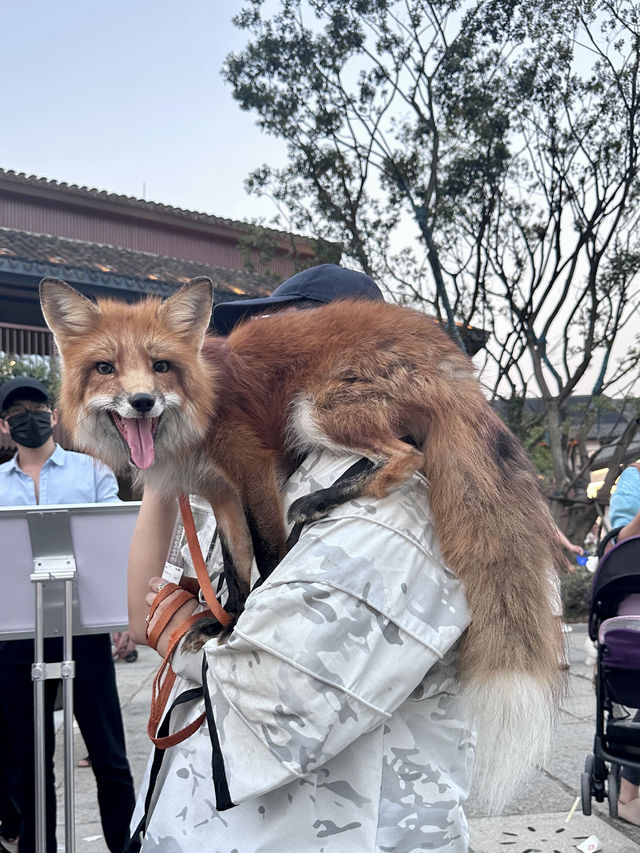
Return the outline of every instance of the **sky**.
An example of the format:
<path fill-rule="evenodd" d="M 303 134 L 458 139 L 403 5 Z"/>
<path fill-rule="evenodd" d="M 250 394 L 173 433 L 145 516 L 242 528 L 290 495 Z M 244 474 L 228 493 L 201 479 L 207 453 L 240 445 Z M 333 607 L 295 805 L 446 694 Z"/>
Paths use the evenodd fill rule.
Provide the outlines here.
<path fill-rule="evenodd" d="M 277 210 L 269 200 L 249 196 L 242 185 L 250 172 L 266 162 L 275 167 L 286 164 L 285 144 L 262 133 L 253 114 L 240 110 L 220 72 L 227 53 L 241 50 L 248 36 L 233 26 L 231 17 L 243 7 L 240 0 L 23 0 L 3 0 L 0 18 L 0 87 L 2 110 L 0 141 L 0 167 L 59 181 L 131 196 L 227 218 L 270 223 Z"/>
<path fill-rule="evenodd" d="M 286 163 L 285 145 L 260 131 L 252 114 L 240 110 L 220 72 L 227 53 L 241 48 L 248 37 L 231 24 L 232 15 L 243 6 L 238 0 L 3 0 L 1 17 L 0 86 L 3 119 L 0 137 L 0 168 L 137 197 L 232 219 L 267 221 L 276 212 L 272 202 L 248 196 L 242 184 L 250 171 L 265 162 L 278 166 Z"/>

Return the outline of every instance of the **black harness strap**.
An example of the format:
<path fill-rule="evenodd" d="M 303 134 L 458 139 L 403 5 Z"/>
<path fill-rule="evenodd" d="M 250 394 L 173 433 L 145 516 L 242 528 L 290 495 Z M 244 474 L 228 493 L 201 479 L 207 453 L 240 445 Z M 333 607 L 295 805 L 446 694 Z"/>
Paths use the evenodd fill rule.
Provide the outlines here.
<path fill-rule="evenodd" d="M 140 849 L 141 841 L 146 829 L 146 825 L 151 801 L 158 776 L 166 750 L 155 747 L 147 792 L 143 817 L 133 833 L 123 853 L 134 853 Z M 172 712 L 177 706 L 202 697 L 203 693 L 203 687 L 189 689 L 176 698 L 165 716 L 158 731 L 158 737 L 165 737 L 169 735 L 171 716 Z"/>
<path fill-rule="evenodd" d="M 218 736 L 216 724 L 208 691 L 204 690 L 204 695 L 206 714 L 212 749 L 212 775 L 216 800 L 216 807 L 218 811 L 223 811 L 235 806 L 235 803 L 231 800 L 223 757 Z M 203 684 L 206 684 L 206 679 L 208 668 L 206 654 L 203 654 L 202 676 Z"/>
<path fill-rule="evenodd" d="M 363 474 L 375 466 L 375 462 L 363 457 L 345 471 L 332 485 L 333 488 L 346 482 L 357 479 Z M 287 552 L 292 549 L 299 539 L 306 522 L 296 522 L 291 530 L 287 539 L 286 546 Z"/>

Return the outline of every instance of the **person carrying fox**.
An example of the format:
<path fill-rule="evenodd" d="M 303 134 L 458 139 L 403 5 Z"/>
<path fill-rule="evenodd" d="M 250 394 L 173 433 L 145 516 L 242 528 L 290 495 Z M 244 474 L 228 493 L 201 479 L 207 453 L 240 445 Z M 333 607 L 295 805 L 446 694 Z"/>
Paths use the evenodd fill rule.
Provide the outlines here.
<path fill-rule="evenodd" d="M 443 559 L 429 504 L 430 487 L 423 474 L 416 473 L 385 497 L 357 496 L 289 534 L 289 552 L 265 581 L 255 584 L 236 623 L 224 642 L 210 641 L 197 651 L 179 645 L 171 661 L 177 676 L 167 730 L 180 730 L 204 714 L 204 721 L 186 741 L 152 755 L 132 823 L 135 833 L 130 849 L 180 851 L 216 850 L 343 853 L 347 850 L 468 851 L 469 837 L 463 806 L 471 785 L 475 746 L 472 693 L 462 685 L 458 659 L 472 619 L 463 584 Z M 168 587 L 162 575 L 177 512 L 175 497 L 146 485 L 131 549 L 129 571 L 130 630 L 138 643 L 151 634 L 162 656 L 175 629 L 203 605 Z M 259 324 L 263 315 L 315 307 L 340 299 L 383 300 L 371 277 L 333 265 L 321 265 L 293 276 L 266 298 L 216 305 L 213 317 L 217 331 L 226 335 L 239 320 Z M 343 450 L 326 448 L 289 462 L 294 470 L 281 488 L 284 516 L 293 502 L 358 471 L 364 460 Z M 535 696 L 517 674 L 506 672 L 502 691 L 521 702 L 512 724 L 527 742 L 526 715 Z M 523 753 L 516 753 L 510 767 L 488 754 L 482 778 L 520 777 Z M 488 753 L 501 742 L 500 694 L 486 713 L 497 720 Z M 549 725 L 553 695 L 548 694 L 542 715 Z M 542 547 L 554 554 L 552 523 Z M 223 559 L 214 554 L 208 568 L 221 573 Z M 548 613 L 536 613 L 543 622 L 553 622 L 550 593 Z M 538 757 L 539 743 L 526 746 Z M 503 535 L 497 517 L 495 536 Z M 514 637 L 515 658 L 521 639 Z"/>

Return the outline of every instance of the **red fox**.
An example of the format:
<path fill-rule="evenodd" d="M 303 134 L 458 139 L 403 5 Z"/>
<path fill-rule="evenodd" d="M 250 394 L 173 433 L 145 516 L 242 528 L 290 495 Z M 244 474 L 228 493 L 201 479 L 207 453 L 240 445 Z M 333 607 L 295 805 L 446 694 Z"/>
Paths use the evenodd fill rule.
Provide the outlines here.
<path fill-rule="evenodd" d="M 419 469 L 429 481 L 431 510 L 444 559 L 463 581 L 472 616 L 460 650 L 461 678 L 476 699 L 478 713 L 490 735 L 483 752 L 508 754 L 510 769 L 516 771 L 543 755 L 562 682 L 560 624 L 553 608 L 552 578 L 562 559 L 554 525 L 533 469 L 518 441 L 494 413 L 482 393 L 470 362 L 432 318 L 407 308 L 379 302 L 335 302 L 316 309 L 254 318 L 235 328 L 227 338 L 206 335 L 212 307 L 211 281 L 197 278 L 165 300 L 153 297 L 132 305 L 102 298 L 93 303 L 60 280 L 43 279 L 40 300 L 46 320 L 54 334 L 63 359 L 62 419 L 78 446 L 120 471 L 133 463 L 141 480 L 159 491 L 197 493 L 211 501 L 246 594 L 252 557 L 268 572 L 286 552 L 277 480 L 296 453 L 315 447 L 347 448 L 371 460 L 372 466 L 354 479 L 292 504 L 293 519 L 315 518 L 352 494 L 384 495 Z M 490 753 L 485 774 L 498 804 L 509 781 Z"/>

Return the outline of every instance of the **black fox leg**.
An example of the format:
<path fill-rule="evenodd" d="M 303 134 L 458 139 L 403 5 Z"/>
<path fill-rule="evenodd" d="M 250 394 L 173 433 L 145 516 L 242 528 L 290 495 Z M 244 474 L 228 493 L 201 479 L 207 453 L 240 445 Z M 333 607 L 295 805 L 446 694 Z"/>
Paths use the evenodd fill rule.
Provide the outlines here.
<path fill-rule="evenodd" d="M 362 458 L 352 466 L 331 486 L 325 489 L 321 489 L 307 496 L 298 499 L 291 504 L 287 515 L 289 522 L 302 523 L 316 520 L 325 516 L 334 508 L 359 495 L 363 492 L 367 483 L 373 476 L 385 463 Z"/>
<path fill-rule="evenodd" d="M 242 611 L 248 590 L 243 592 L 236 568 L 229 550 L 225 541 L 224 536 L 220 536 L 220 542 L 223 560 L 223 574 L 227 589 L 227 599 L 225 603 L 225 609 L 228 613 L 237 615 Z"/>
<path fill-rule="evenodd" d="M 233 626 L 243 608 L 246 595 L 242 594 L 237 572 L 223 534 L 218 530 L 223 559 L 223 573 L 227 588 L 228 595 L 224 605 L 225 611 L 234 617 L 230 625 L 225 627 L 214 616 L 204 616 L 193 625 L 186 634 L 183 644 L 183 651 L 196 652 L 209 640 L 217 637 L 220 643 L 230 634 Z"/>
<path fill-rule="evenodd" d="M 260 525 L 255 515 L 249 507 L 245 507 L 245 515 L 249 529 L 256 563 L 260 577 L 263 580 L 270 575 L 282 558 L 278 545 L 271 541 L 269 537 L 264 535 Z"/>

